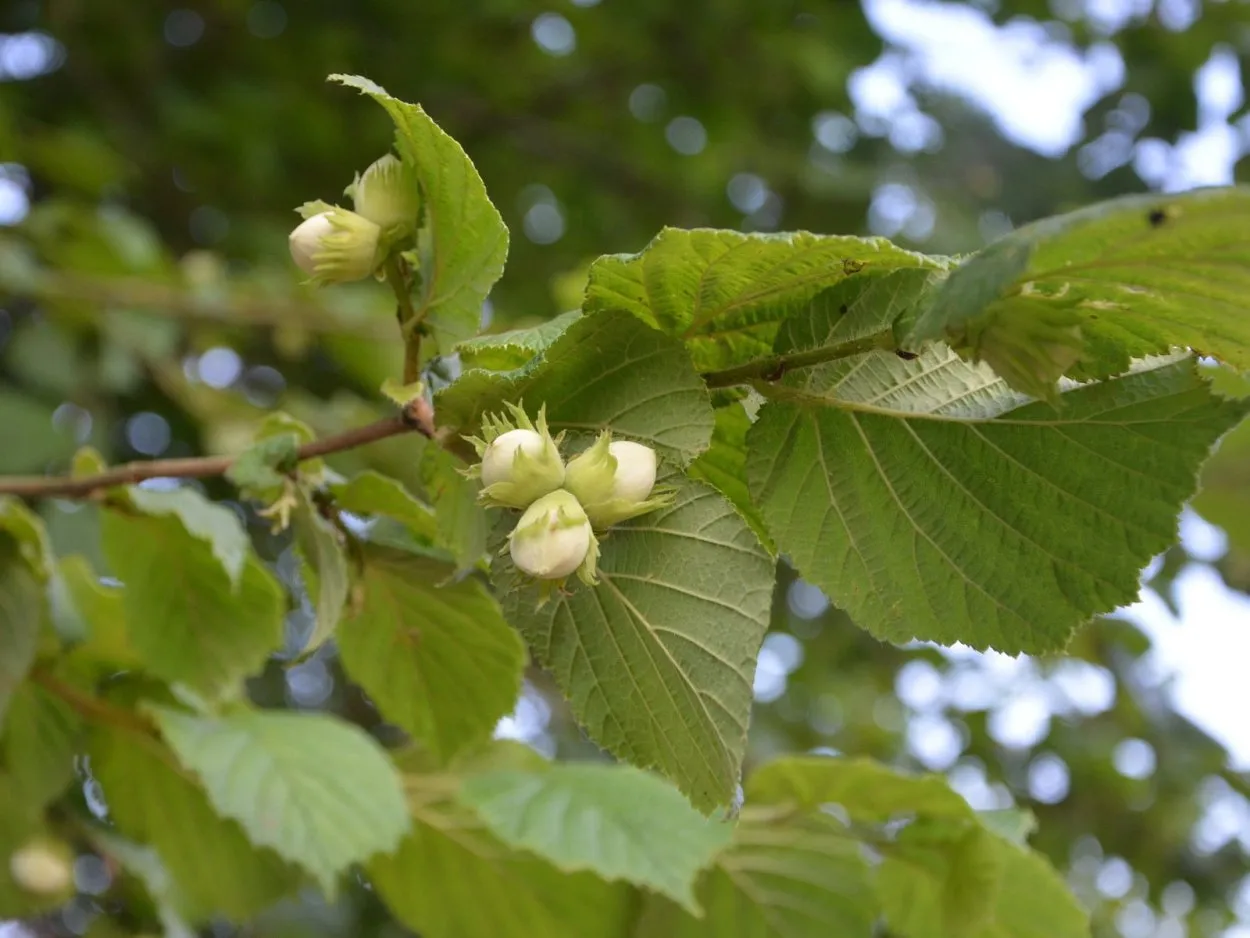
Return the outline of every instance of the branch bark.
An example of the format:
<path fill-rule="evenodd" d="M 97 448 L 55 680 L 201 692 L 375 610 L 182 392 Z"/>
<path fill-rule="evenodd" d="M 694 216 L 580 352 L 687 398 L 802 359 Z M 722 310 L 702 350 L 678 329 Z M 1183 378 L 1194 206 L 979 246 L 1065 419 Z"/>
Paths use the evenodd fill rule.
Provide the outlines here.
<path fill-rule="evenodd" d="M 749 384 L 760 380 L 770 382 L 776 381 L 789 371 L 850 357 L 876 350 L 888 351 L 895 349 L 894 339 L 890 329 L 861 338 L 836 345 L 824 346 L 805 351 L 773 355 L 747 362 L 742 365 L 718 371 L 704 373 L 702 376 L 708 388 L 719 388 Z"/>
<path fill-rule="evenodd" d="M 207 478 L 224 474 L 239 456 L 233 455 L 132 462 L 97 474 L 75 478 L 43 476 L 0 476 L 0 495 L 14 495 L 33 498 L 59 497 L 86 498 L 101 490 L 154 478 Z M 425 399 L 420 398 L 409 403 L 400 413 L 373 423 L 309 442 L 298 448 L 297 459 L 303 461 L 340 452 L 413 431 L 432 439 L 435 433 L 432 408 Z"/>

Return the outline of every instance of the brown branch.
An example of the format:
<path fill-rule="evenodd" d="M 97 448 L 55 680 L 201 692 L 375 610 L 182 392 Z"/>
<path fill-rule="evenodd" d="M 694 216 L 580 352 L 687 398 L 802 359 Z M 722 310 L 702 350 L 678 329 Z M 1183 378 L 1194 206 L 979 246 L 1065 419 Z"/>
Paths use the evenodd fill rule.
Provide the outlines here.
<path fill-rule="evenodd" d="M 112 468 L 98 474 L 76 478 L 44 476 L 0 476 L 0 495 L 15 495 L 34 498 L 55 497 L 88 497 L 101 490 L 154 478 L 203 478 L 223 475 L 236 460 L 238 456 L 212 456 L 135 462 Z M 430 439 L 434 436 L 433 414 L 429 403 L 422 397 L 407 404 L 401 413 L 370 424 L 312 441 L 297 448 L 297 461 L 303 461 L 355 448 L 370 443 L 415 431 Z"/>

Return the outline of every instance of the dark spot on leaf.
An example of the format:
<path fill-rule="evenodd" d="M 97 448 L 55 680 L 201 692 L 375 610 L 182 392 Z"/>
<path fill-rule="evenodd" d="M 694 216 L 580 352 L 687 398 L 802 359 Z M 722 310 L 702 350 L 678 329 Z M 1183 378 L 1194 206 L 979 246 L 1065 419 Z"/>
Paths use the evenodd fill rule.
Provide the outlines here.
<path fill-rule="evenodd" d="M 844 303 L 839 306 L 839 315 L 846 315 L 848 312 L 848 305 Z"/>
<path fill-rule="evenodd" d="M 907 351 L 900 349 L 896 351 L 896 355 L 901 359 L 907 361 L 914 360 L 919 357 L 917 353 Z"/>
<path fill-rule="evenodd" d="M 860 272 L 865 266 L 865 262 L 850 258 L 843 259 L 843 269 L 845 274 L 850 275 Z"/>
<path fill-rule="evenodd" d="M 1167 219 L 1167 213 L 1162 209 L 1157 208 L 1149 211 L 1147 218 L 1149 224 L 1153 227 L 1160 227 Z"/>

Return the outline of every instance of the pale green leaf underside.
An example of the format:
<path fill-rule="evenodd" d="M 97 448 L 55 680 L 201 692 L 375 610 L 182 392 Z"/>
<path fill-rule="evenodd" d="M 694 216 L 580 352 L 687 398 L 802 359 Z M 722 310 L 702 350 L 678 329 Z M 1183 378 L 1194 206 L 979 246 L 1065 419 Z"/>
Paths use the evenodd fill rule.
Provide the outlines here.
<path fill-rule="evenodd" d="M 737 826 L 732 846 L 718 857 L 715 865 L 703 877 L 696 896 L 705 913 L 701 919 L 691 916 L 672 903 L 656 898 L 648 902 L 635 934 L 683 938 L 870 938 L 878 909 L 872 881 L 859 845 L 830 817 L 813 814 L 780 821 L 753 818 L 747 812 Z"/>
<path fill-rule="evenodd" d="M 801 308 L 816 293 L 859 271 L 898 267 L 946 267 L 945 260 L 906 251 L 881 238 L 812 235 L 808 233 L 751 234 L 709 229 L 685 230 L 666 228 L 639 254 L 604 256 L 591 265 L 585 305 L 587 312 L 626 310 L 659 330 L 688 342 L 696 367 L 701 371 L 728 367 L 770 353 L 778 323 Z"/>
<path fill-rule="evenodd" d="M 974 353 L 984 354 L 1000 342 L 1012 316 L 1045 318 L 1058 312 L 1076 314 L 1082 335 L 1083 361 L 1066 373 L 1077 378 L 1104 377 L 1125 371 L 1130 358 L 1166 353 L 1170 347 L 1192 347 L 1241 369 L 1250 367 L 1250 206 L 1250 186 L 1197 190 L 1183 194 L 1127 196 L 1025 226 L 980 252 L 952 274 L 928 311 L 919 319 L 907 340 L 912 343 L 946 336 L 959 347 L 967 342 Z"/>
<path fill-rule="evenodd" d="M 532 363 L 516 371 L 499 373 L 477 370 L 467 372 L 435 398 L 441 424 L 461 427 L 465 433 L 477 432 L 483 412 L 501 411 L 503 402 L 523 401 L 531 416 L 545 403 L 552 432 L 567 430 L 594 432 L 606 427 L 625 437 L 674 452 L 686 461 L 707 447 L 714 420 L 706 389 L 691 365 L 689 355 L 680 343 L 656 331 L 626 312 L 616 311 L 580 318 Z"/>
<path fill-rule="evenodd" d="M 503 619 L 497 604 L 478 581 L 470 578 L 440 586 L 455 574 L 452 566 L 396 551 L 373 548 L 365 556 L 362 608 L 339 628 L 339 650 L 347 673 L 370 695 L 384 717 L 423 742 L 435 756 L 446 758 L 488 737 L 500 718 L 511 711 L 518 695 L 526 656 L 521 638 Z"/>
<path fill-rule="evenodd" d="M 1060 650 L 1078 625 L 1137 597 L 1139 569 L 1175 539 L 1177 516 L 1211 447 L 1249 408 L 1214 396 L 1190 360 L 1180 360 L 1064 394 L 1060 411 L 1038 402 L 1007 409 L 1017 400 L 985 369 L 968 366 L 939 345 L 910 363 L 880 352 L 811 370 L 789 385 L 793 400 L 767 404 L 750 434 L 747 472 L 753 494 L 782 553 L 874 635 L 900 643 L 916 638 L 1012 652 Z"/>
<path fill-rule="evenodd" d="M 210 806 L 207 794 L 176 762 L 173 753 L 152 737 L 119 730 L 93 731 L 89 745 L 92 772 L 102 785 L 111 820 L 121 834 L 155 848 L 174 883 L 169 898 L 182 916 L 199 923 L 220 914 L 236 921 L 246 920 L 296 886 L 302 877 L 271 850 L 254 848 L 236 821 L 219 816 Z"/>
<path fill-rule="evenodd" d="M 715 410 L 715 427 L 709 448 L 691 464 L 687 472 L 691 478 L 705 482 L 725 496 L 748 524 L 768 551 L 775 555 L 775 549 L 762 517 L 752 501 L 745 474 L 747 433 L 750 427 L 750 420 L 744 407 L 739 401 Z"/>
<path fill-rule="evenodd" d="M 278 583 L 254 556 L 246 558 L 238 585 L 234 588 L 209 542 L 191 535 L 174 515 L 132 515 L 109 510 L 102 515 L 102 547 L 112 569 L 125 585 L 122 595 L 130 646 L 139 654 L 149 672 L 168 681 L 184 683 L 203 696 L 212 698 L 234 694 L 241 680 L 260 669 L 268 655 L 281 645 L 284 598 Z"/>
<path fill-rule="evenodd" d="M 376 853 L 393 849 L 410 826 L 399 776 L 379 745 L 358 727 L 324 714 L 238 711 L 219 718 L 197 717 L 171 709 L 152 707 L 160 728 L 181 762 L 198 774 L 216 811 L 239 822 L 255 845 L 268 847 L 313 875 L 327 895 L 333 895 L 339 873 Z"/>
<path fill-rule="evenodd" d="M 693 889 L 698 873 L 728 841 L 734 830 L 730 824 L 709 820 L 694 810 L 678 791 L 654 775 L 630 767 L 592 764 L 563 764 L 538 772 L 500 771 L 471 777 L 463 783 L 459 795 L 503 842 L 532 851 L 564 871 L 590 871 L 607 880 L 624 880 L 668 896 L 691 912 L 699 912 Z"/>
<path fill-rule="evenodd" d="M 333 75 L 329 78 L 369 95 L 385 109 L 396 125 L 396 147 L 402 159 L 415 168 L 421 190 L 424 225 L 419 242 L 421 284 L 416 301 L 418 316 L 427 316 L 442 334 L 454 341 L 473 335 L 479 326 L 483 301 L 503 272 L 508 250 L 508 231 L 499 213 L 489 199 L 483 181 L 462 147 L 430 118 L 420 106 L 399 101 L 370 80 L 351 75 Z"/>
<path fill-rule="evenodd" d="M 367 869 L 381 896 L 399 920 L 426 938 L 461 938 L 477 934 L 500 938 L 601 938 L 626 938 L 633 891 L 624 883 L 608 883 L 588 873 L 565 873 L 526 851 L 513 851 L 490 834 L 469 810 L 445 798 L 421 791 L 420 778 L 408 778 L 414 829 L 393 853 L 374 857 Z"/>
<path fill-rule="evenodd" d="M 521 630 L 540 662 L 551 671 L 569 699 L 574 714 L 599 744 L 638 767 L 656 769 L 671 778 L 703 810 L 728 801 L 738 779 L 751 703 L 756 657 L 768 624 L 775 567 L 743 520 L 719 494 L 700 483 L 682 482 L 672 508 L 651 513 L 612 530 L 601 542 L 600 584 L 592 589 L 580 584 L 537 610 L 537 589 L 526 583 L 518 588 L 515 571 L 505 556 L 495 565 L 508 619 Z"/>

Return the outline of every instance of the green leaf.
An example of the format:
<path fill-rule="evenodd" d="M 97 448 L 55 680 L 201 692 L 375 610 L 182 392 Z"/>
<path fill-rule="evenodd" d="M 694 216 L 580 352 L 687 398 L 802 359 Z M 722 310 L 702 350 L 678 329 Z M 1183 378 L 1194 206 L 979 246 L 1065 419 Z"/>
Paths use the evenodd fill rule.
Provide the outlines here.
<path fill-rule="evenodd" d="M 511 372 L 469 371 L 435 397 L 440 424 L 477 432 L 483 413 L 501 411 L 503 402 L 522 402 L 533 415 L 544 403 L 551 430 L 595 431 L 604 428 L 679 456 L 683 463 L 706 449 L 715 422 L 706 388 L 691 366 L 689 355 L 680 343 L 655 331 L 622 310 L 579 318 L 544 352 L 525 367 Z"/>
<path fill-rule="evenodd" d="M 959 820 L 972 819 L 973 813 L 967 802 L 938 775 L 908 775 L 871 760 L 801 756 L 773 760 L 752 773 L 746 785 L 747 804 L 783 805 L 812 810 L 831 804 L 841 805 L 852 820 L 866 823 L 883 823 L 904 814 Z"/>
<path fill-rule="evenodd" d="M 0 735 L 0 753 L 18 803 L 35 812 L 41 811 L 45 805 L 59 797 L 74 776 L 74 755 L 78 751 L 82 726 L 81 719 L 62 701 L 29 681 L 18 686 L 11 697 Z"/>
<path fill-rule="evenodd" d="M 1227 402 L 1213 394 L 1190 360 L 1155 360 L 1123 378 L 1067 391 L 1060 410 L 1043 403 L 1027 403 L 984 366 L 969 366 L 947 349 L 936 345 L 911 362 L 883 352 L 825 365 L 787 378 L 749 432 L 747 473 L 753 497 L 777 543 L 805 578 L 823 588 L 857 623 L 879 637 L 900 643 L 916 638 L 1016 653 L 1061 650 L 1079 625 L 1138 596 L 1140 568 L 1176 539 L 1176 518 L 1213 443 L 1250 409 L 1250 402 Z"/>
<path fill-rule="evenodd" d="M 530 853 L 511 850 L 494 838 L 470 812 L 444 796 L 422 790 L 420 776 L 407 780 L 413 820 L 412 831 L 393 854 L 374 856 L 367 869 L 383 900 L 402 922 L 426 938 L 461 938 L 485 934 L 497 938 L 625 938 L 629 933 L 632 890 L 620 883 L 609 884 L 588 873 L 564 873 Z"/>
<path fill-rule="evenodd" d="M 98 729 L 90 735 L 91 771 L 102 786 L 111 820 L 121 834 L 154 848 L 172 879 L 169 898 L 182 917 L 201 923 L 220 913 L 240 923 L 294 889 L 301 877 L 271 850 L 254 848 L 237 823 L 214 812 L 203 789 L 178 764 L 173 753 L 151 736 L 127 731 Z"/>
<path fill-rule="evenodd" d="M 60 559 L 58 571 L 74 608 L 85 624 L 87 633 L 86 641 L 72 650 L 71 656 L 93 658 L 111 665 L 126 668 L 141 668 L 144 660 L 135 650 L 128 636 L 125 607 L 124 590 L 120 587 L 104 584 L 95 573 L 87 559 L 80 555 L 71 555 Z"/>
<path fill-rule="evenodd" d="M 185 487 L 165 491 L 153 490 L 132 486 L 127 489 L 128 498 L 135 508 L 144 514 L 155 517 L 174 516 L 188 533 L 207 542 L 211 546 L 212 552 L 228 575 L 232 587 L 238 585 L 245 563 L 251 552 L 248 536 L 238 516 L 228 508 L 210 501 L 194 489 Z"/>
<path fill-rule="evenodd" d="M 1199 491 L 1192 500 L 1192 507 L 1210 522 L 1224 528 L 1232 546 L 1250 554 L 1250 421 L 1243 421 L 1220 441 L 1212 456 L 1203 466 Z M 1250 372 L 1240 375 L 1224 367 L 1206 370 L 1216 391 L 1226 397 L 1250 398 Z"/>
<path fill-rule="evenodd" d="M 155 904 L 155 915 L 162 928 L 165 938 L 195 938 L 197 932 L 187 921 L 181 908 L 186 902 L 156 849 L 95 830 L 92 839 L 105 855 L 118 862 L 123 869 L 140 880 Z M 101 922 L 110 920 L 97 918 L 87 933 L 87 938 L 125 938 L 129 933 L 124 931 L 96 933 L 96 927 Z"/>
<path fill-rule="evenodd" d="M 1052 385 L 1063 373 L 1078 379 L 1106 377 L 1127 371 L 1131 359 L 1166 353 L 1173 347 L 1194 348 L 1243 370 L 1250 367 L 1250 245 L 1243 234 L 1250 223 L 1250 187 L 1200 189 L 1183 194 L 1127 196 L 1024 226 L 974 256 L 953 273 L 933 303 L 906 333 L 909 345 L 942 337 L 957 349 L 987 361 L 1017 389 L 1040 396 L 1038 388 Z"/>
<path fill-rule="evenodd" d="M 253 844 L 269 848 L 310 872 L 328 896 L 334 896 L 337 878 L 348 866 L 395 847 L 410 826 L 399 777 L 379 745 L 360 728 L 324 714 L 238 711 L 216 719 L 192 716 L 170 708 L 151 708 L 167 741 L 183 764 L 198 774 L 216 811 L 240 822 Z"/>
<path fill-rule="evenodd" d="M 583 315 L 580 309 L 567 312 L 532 327 L 475 337 L 459 343 L 455 350 L 459 355 L 464 368 L 483 369 L 494 371 L 504 371 L 518 368 L 529 362 L 533 357 L 547 348 L 566 331 L 569 326 Z"/>
<path fill-rule="evenodd" d="M 710 447 L 690 465 L 687 473 L 691 478 L 705 482 L 721 493 L 735 508 L 770 554 L 775 555 L 776 551 L 763 519 L 752 501 L 746 478 L 746 437 L 752 422 L 741 402 L 734 402 L 715 411 L 715 424 Z"/>
<path fill-rule="evenodd" d="M 882 848 L 885 856 L 878 870 L 877 887 L 883 913 L 891 931 L 907 938 L 960 938 L 978 933 L 993 913 L 1003 870 L 998 839 L 973 821 L 957 826 L 920 822 L 905 826 L 896 841 Z"/>
<path fill-rule="evenodd" d="M 476 810 L 493 834 L 511 846 L 531 850 L 564 871 L 590 871 L 607 880 L 624 880 L 667 896 L 692 913 L 700 913 L 692 890 L 699 872 L 729 840 L 734 828 L 725 822 L 711 821 L 692 809 L 679 792 L 657 777 L 630 767 L 595 764 L 562 764 L 540 772 L 502 771 L 471 777 L 460 787 L 460 799 Z"/>
<path fill-rule="evenodd" d="M 345 483 L 330 486 L 338 508 L 362 515 L 391 517 L 401 522 L 416 535 L 434 543 L 439 539 L 438 519 L 434 511 L 409 492 L 400 481 L 367 469 Z"/>
<path fill-rule="evenodd" d="M 387 398 L 400 407 L 406 406 L 424 393 L 425 389 L 424 382 L 419 381 L 408 384 L 404 384 L 388 376 L 382 383 L 379 390 Z"/>
<path fill-rule="evenodd" d="M 4 718 L 11 696 L 24 679 L 35 659 L 45 603 L 43 587 L 35 570 L 31 567 L 19 542 L 9 534 L 0 532 L 0 721 Z"/>
<path fill-rule="evenodd" d="M 423 224 L 418 241 L 420 284 L 416 301 L 416 316 L 429 320 L 451 343 L 473 334 L 480 328 L 482 302 L 502 274 L 508 250 L 508 231 L 500 215 L 488 197 L 482 179 L 461 146 L 433 122 L 420 106 L 402 102 L 368 79 L 347 75 L 330 75 L 330 79 L 369 95 L 385 109 L 396 125 L 396 148 L 402 160 L 414 168 L 421 189 Z"/>
<path fill-rule="evenodd" d="M 1037 829 L 1037 818 L 1029 809 L 1008 808 L 979 811 L 976 816 L 984 826 L 1002 838 L 1016 844 L 1026 844 L 1028 837 Z"/>
<path fill-rule="evenodd" d="M 253 493 L 259 493 L 282 487 L 287 479 L 284 473 L 289 473 L 297 466 L 300 440 L 295 433 L 282 433 L 278 435 L 261 438 L 243 451 L 226 472 L 226 478 L 239 489 Z"/>
<path fill-rule="evenodd" d="M 874 884 L 859 844 L 833 818 L 815 813 L 782 819 L 753 816 L 748 808 L 736 828 L 732 845 L 718 857 L 712 869 L 705 873 L 695 895 L 705 914 L 698 920 L 669 901 L 653 897 L 647 904 L 635 934 L 639 936 L 660 935 L 670 938 L 828 938 L 869 938 L 874 934 L 877 906 Z"/>
<path fill-rule="evenodd" d="M 295 517 L 295 529 L 303 563 L 302 569 L 309 594 L 314 597 L 315 620 L 314 629 L 299 654 L 309 655 L 335 634 L 347 603 L 350 586 L 347 559 L 338 530 L 311 505 L 306 495 L 301 492 L 299 505 Z"/>
<path fill-rule="evenodd" d="M 72 888 L 65 894 L 40 895 L 28 891 L 16 882 L 12 873 L 9 859 L 15 851 L 38 841 L 54 848 L 67 846 L 52 839 L 45 830 L 40 812 L 26 810 L 0 810 L 0 874 L 0 921 L 11 919 L 33 917 L 40 913 L 55 910 L 73 896 Z M 8 808 L 20 804 L 10 778 L 0 771 L 0 804 Z"/>
<path fill-rule="evenodd" d="M 21 556 L 41 581 L 48 579 L 55 563 L 52 547 L 43 521 L 20 501 L 10 496 L 0 496 L 0 530 L 13 538 Z"/>
<path fill-rule="evenodd" d="M 434 503 L 438 528 L 438 543 L 446 547 L 454 559 L 460 572 L 473 568 L 481 562 L 487 549 L 488 523 L 486 512 L 476 500 L 480 487 L 478 482 L 463 475 L 464 463 L 440 447 L 428 446 L 423 451 L 420 466 L 421 480 L 428 498 Z"/>
<path fill-rule="evenodd" d="M 518 697 L 526 656 L 522 640 L 504 620 L 494 599 L 475 578 L 450 583 L 454 567 L 397 551 L 371 547 L 366 553 L 363 580 L 364 599 L 355 616 L 341 624 L 338 640 L 340 656 L 350 677 L 362 686 L 385 718 L 425 743 L 436 756 L 446 759 L 488 737 L 500 719 L 511 711 Z"/>
<path fill-rule="evenodd" d="M 620 525 L 602 539 L 597 588 L 578 586 L 538 610 L 535 585 L 519 580 L 508 558 L 501 558 L 494 567 L 508 620 L 521 630 L 540 662 L 551 671 L 570 702 L 572 711 L 594 740 L 618 756 L 642 768 L 655 768 L 674 780 L 699 808 L 706 809 L 728 802 L 738 780 L 744 750 L 756 658 L 768 624 L 775 567 L 743 520 L 721 496 L 699 482 L 680 483 L 674 506 Z"/>
<path fill-rule="evenodd" d="M 659 330 L 686 341 L 699 371 L 725 368 L 771 352 L 778 323 L 802 309 L 804 303 L 820 291 L 859 271 L 907 267 L 945 268 L 947 261 L 903 250 L 881 238 L 812 235 L 807 233 L 751 234 L 709 229 L 685 230 L 666 228 L 639 254 L 602 257 L 591 266 L 585 306 L 588 313 L 612 309 L 626 310 Z"/>
<path fill-rule="evenodd" d="M 177 515 L 134 515 L 108 510 L 102 518 L 102 546 L 111 568 L 125 585 L 122 597 L 130 643 L 152 674 L 171 682 L 181 682 L 207 698 L 237 695 L 243 678 L 259 670 L 271 652 L 281 646 L 285 601 L 278 583 L 253 555 L 240 557 L 241 575 L 234 588 L 210 542 L 190 534 Z"/>
<path fill-rule="evenodd" d="M 1033 850 L 1001 840 L 995 840 L 1001 866 L 1000 881 L 993 909 L 989 919 L 975 934 L 975 938 L 1090 938 L 1090 926 L 1088 914 L 1074 897 L 1062 878 L 1045 858 Z"/>

